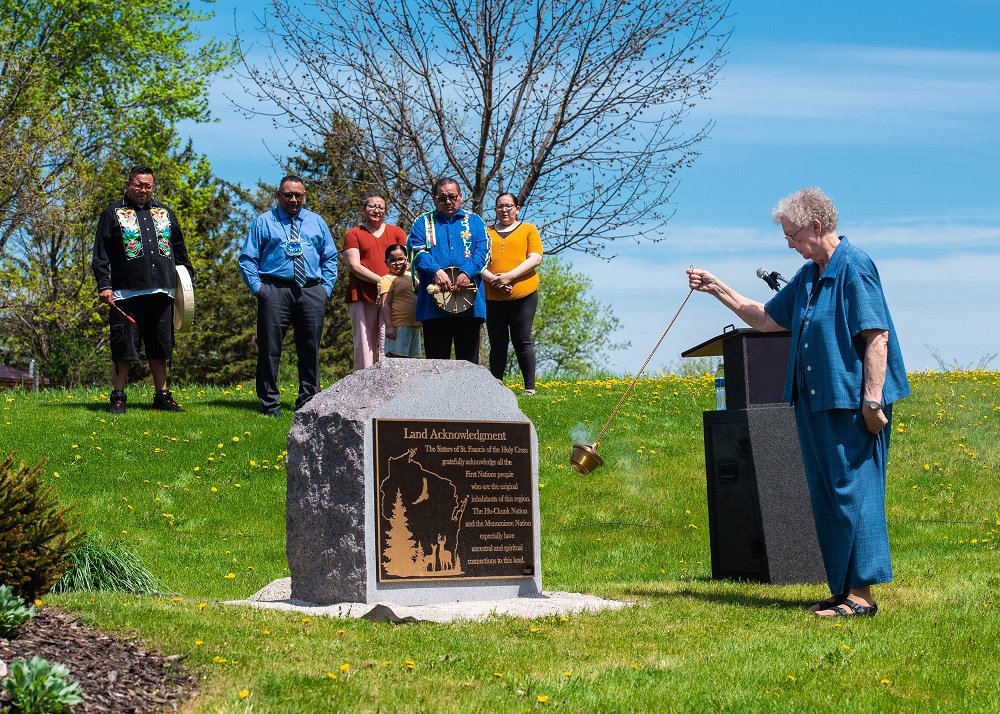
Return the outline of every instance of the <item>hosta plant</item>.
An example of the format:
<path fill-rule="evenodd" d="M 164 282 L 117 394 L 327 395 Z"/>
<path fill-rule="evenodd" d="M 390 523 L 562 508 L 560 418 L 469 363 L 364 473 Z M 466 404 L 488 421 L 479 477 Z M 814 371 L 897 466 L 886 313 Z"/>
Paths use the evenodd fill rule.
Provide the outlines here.
<path fill-rule="evenodd" d="M 24 599 L 14 594 L 8 586 L 0 584 L 0 637 L 11 638 L 20 625 L 35 616 L 36 612 L 34 608 L 26 605 Z"/>
<path fill-rule="evenodd" d="M 9 676 L 3 680 L 2 685 L 9 693 L 14 711 L 24 714 L 61 714 L 73 712 L 74 706 L 82 702 L 80 685 L 76 682 L 68 680 L 69 669 L 60 663 L 50 663 L 46 660 L 36 656 L 26 660 L 16 659 L 11 663 Z"/>

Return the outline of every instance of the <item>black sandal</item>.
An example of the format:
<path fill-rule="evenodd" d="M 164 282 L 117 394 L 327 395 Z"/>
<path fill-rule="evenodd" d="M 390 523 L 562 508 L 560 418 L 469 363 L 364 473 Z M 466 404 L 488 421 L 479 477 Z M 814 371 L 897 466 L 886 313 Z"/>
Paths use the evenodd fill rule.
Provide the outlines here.
<path fill-rule="evenodd" d="M 843 602 L 847 597 L 846 593 L 841 593 L 830 597 L 812 604 L 807 609 L 813 612 L 829 609 L 832 609 Z"/>
<path fill-rule="evenodd" d="M 841 616 L 876 616 L 878 609 L 877 603 L 874 602 L 869 606 L 862 605 L 849 599 L 845 599 L 830 609 L 835 613 L 832 615 L 822 615 L 816 612 L 816 616 L 825 618 Z M 841 607 L 845 607 L 849 610 L 842 610 Z"/>

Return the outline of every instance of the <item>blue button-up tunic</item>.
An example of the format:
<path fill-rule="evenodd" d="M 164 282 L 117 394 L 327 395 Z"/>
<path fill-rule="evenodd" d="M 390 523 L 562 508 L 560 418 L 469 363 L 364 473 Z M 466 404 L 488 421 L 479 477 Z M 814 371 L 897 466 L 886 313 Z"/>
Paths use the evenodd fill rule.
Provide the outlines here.
<path fill-rule="evenodd" d="M 436 272 L 440 269 L 455 266 L 471 278 L 477 289 L 475 300 L 471 311 L 467 311 L 461 315 L 486 319 L 485 293 L 483 289 L 481 272 L 489 262 L 489 241 L 483 220 L 478 216 L 460 209 L 451 219 L 437 211 L 419 216 L 413 223 L 408 239 L 408 247 L 412 255 L 412 263 L 417 272 L 420 285 L 417 291 L 416 320 L 423 322 L 429 319 L 454 317 L 455 315 L 440 309 L 425 289 L 434 283 Z"/>
<path fill-rule="evenodd" d="M 796 274 L 792 280 L 765 305 L 766 312 L 780 325 L 791 330 L 791 343 L 783 397 L 790 404 L 793 400 L 793 386 L 798 377 L 809 392 L 812 409 L 859 409 L 861 405 L 865 343 L 859 333 L 871 329 L 887 330 L 888 344 L 886 378 L 881 401 L 887 405 L 908 395 L 910 390 L 900 348 L 875 265 L 866 253 L 843 238 L 820 277 L 818 264 L 810 260 Z"/>

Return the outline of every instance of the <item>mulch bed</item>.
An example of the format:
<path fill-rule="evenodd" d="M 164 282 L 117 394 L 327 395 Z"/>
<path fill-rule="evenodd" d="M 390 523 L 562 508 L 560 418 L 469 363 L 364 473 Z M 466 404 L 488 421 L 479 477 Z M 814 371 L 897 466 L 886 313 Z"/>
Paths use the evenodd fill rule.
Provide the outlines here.
<path fill-rule="evenodd" d="M 34 618 L 21 626 L 12 640 L 0 639 L 0 658 L 9 666 L 14 657 L 25 659 L 37 655 L 51 662 L 59 662 L 69 668 L 71 680 L 77 681 L 81 685 L 83 702 L 75 707 L 76 714 L 85 714 L 109 712 L 142 714 L 176 710 L 183 701 L 193 696 L 197 689 L 197 677 L 185 671 L 181 663 L 185 656 L 180 655 L 164 656 L 144 651 L 138 642 L 124 642 L 79 624 L 67 611 L 54 607 L 46 607 Z"/>

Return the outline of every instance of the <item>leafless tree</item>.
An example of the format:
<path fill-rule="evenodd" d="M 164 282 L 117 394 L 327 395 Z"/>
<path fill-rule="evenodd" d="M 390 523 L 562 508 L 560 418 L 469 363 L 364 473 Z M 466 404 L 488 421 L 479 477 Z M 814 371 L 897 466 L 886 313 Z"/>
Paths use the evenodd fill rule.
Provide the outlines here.
<path fill-rule="evenodd" d="M 655 238 L 673 211 L 670 201 L 678 171 L 693 161 L 710 125 L 684 131 L 680 124 L 698 99 L 705 98 L 715 82 L 725 53 L 728 0 L 275 0 L 261 19 L 267 58 L 242 42 L 245 87 L 297 130 L 302 141 L 319 145 L 332 131 L 350 131 L 357 157 L 407 221 L 427 207 L 429 187 L 438 176 L 455 175 L 472 210 L 482 212 L 498 192 L 513 192 L 529 208 L 532 221 L 544 227 L 548 253 L 571 248 L 601 254 L 608 242 L 625 236 Z"/>

